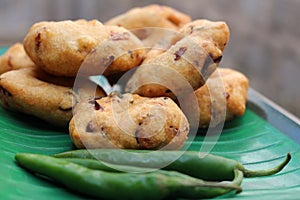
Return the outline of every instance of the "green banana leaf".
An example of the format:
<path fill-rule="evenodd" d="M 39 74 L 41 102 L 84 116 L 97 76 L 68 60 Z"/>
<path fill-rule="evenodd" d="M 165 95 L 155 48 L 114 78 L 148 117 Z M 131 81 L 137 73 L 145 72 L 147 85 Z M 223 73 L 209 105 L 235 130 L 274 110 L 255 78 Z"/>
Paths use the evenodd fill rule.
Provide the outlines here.
<path fill-rule="evenodd" d="M 269 168 L 276 165 L 282 161 L 288 152 L 292 154 L 292 159 L 288 165 L 279 173 L 271 176 L 255 178 L 245 178 L 242 184 L 243 192 L 235 196 L 227 197 L 235 199 L 297 199 L 300 193 L 300 147 L 297 140 L 296 142 L 297 134 L 300 134 L 300 125 L 290 120 L 279 112 L 272 112 L 263 105 L 253 91 L 251 90 L 249 94 L 250 98 L 245 115 L 225 124 L 223 131 L 217 143 L 214 147 L 211 153 L 238 160 L 249 169 L 260 169 Z M 6 110 L 0 106 L 0 199 L 20 199 L 24 200 L 29 199 L 50 199 L 54 200 L 63 199 L 87 199 L 88 197 L 69 191 L 62 186 L 47 180 L 34 176 L 18 166 L 14 160 L 15 153 L 26 152 L 39 153 L 48 155 L 74 149 L 73 145 L 67 131 L 58 129 L 40 120 L 30 116 Z M 203 136 L 197 135 L 195 139 L 190 146 L 188 150 L 199 150 L 203 141 Z M 4 52 L 5 48 L 0 48 L 0 54 Z"/>

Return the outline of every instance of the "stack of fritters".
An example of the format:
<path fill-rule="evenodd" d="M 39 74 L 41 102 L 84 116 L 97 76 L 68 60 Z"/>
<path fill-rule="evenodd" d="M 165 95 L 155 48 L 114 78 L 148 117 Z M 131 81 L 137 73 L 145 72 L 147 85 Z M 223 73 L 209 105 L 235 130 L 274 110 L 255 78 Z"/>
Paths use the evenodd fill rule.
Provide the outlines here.
<path fill-rule="evenodd" d="M 248 84 L 247 78 L 241 73 L 231 69 L 217 69 L 222 59 L 224 50 L 229 40 L 230 32 L 226 22 L 216 22 L 202 19 L 193 20 L 187 15 L 167 6 L 152 5 L 141 8 L 135 8 L 110 20 L 103 24 L 97 20 L 86 20 L 49 22 L 45 21 L 34 24 L 25 37 L 23 44 L 18 43 L 12 46 L 0 59 L 0 100 L 3 107 L 38 117 L 56 126 L 67 127 L 74 144 L 79 148 L 121 148 L 144 149 L 180 149 L 188 137 L 190 129 L 189 119 L 185 115 L 179 104 L 178 97 L 192 93 L 198 102 L 199 114 L 199 127 L 204 128 L 216 126 L 221 123 L 243 115 L 246 107 Z M 102 75 L 115 83 L 114 78 L 119 77 L 136 68 L 125 85 L 125 94 L 112 93 L 108 94 L 100 87 L 89 81 L 89 75 Z"/>

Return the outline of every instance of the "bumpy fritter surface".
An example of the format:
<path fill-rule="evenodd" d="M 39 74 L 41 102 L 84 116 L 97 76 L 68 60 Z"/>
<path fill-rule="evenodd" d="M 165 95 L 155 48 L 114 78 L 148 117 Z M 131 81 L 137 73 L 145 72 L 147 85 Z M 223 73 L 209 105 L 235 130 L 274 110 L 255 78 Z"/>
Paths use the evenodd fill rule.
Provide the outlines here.
<path fill-rule="evenodd" d="M 106 97 L 98 99 L 93 99 L 89 101 L 82 101 L 76 107 L 73 118 L 70 123 L 69 130 L 72 139 L 77 148 L 117 148 L 140 149 L 180 149 L 187 138 L 189 130 L 189 124 L 186 118 L 178 106 L 169 98 L 145 98 L 137 95 L 127 94 L 120 96 L 114 93 Z"/>
<path fill-rule="evenodd" d="M 137 66 L 141 63 L 145 56 L 145 49 L 143 48 L 143 44 L 140 39 L 139 39 L 132 33 L 126 29 L 122 27 L 114 26 L 105 26 L 109 34 L 109 38 L 101 43 L 99 44 L 97 48 L 93 50 L 92 54 L 90 54 L 88 59 L 101 60 L 103 61 L 102 66 L 107 67 L 103 75 L 112 75 L 112 74 L 125 72 Z"/>
<path fill-rule="evenodd" d="M 38 117 L 56 126 L 67 127 L 72 115 L 72 111 L 74 92 L 73 94 L 72 85 L 73 81 L 65 78 L 63 79 L 49 75 L 37 68 L 25 68 L 23 69 L 15 70 L 4 73 L 0 77 L 0 101 L 3 107 Z"/>
<path fill-rule="evenodd" d="M 154 51 L 154 53 L 149 52 L 150 56 L 156 55 L 156 57 L 148 59 L 148 58 L 144 61 L 142 67 L 139 67 L 127 84 L 127 91 L 136 93 L 146 97 L 165 96 L 170 96 L 170 85 L 175 86 L 176 78 L 179 81 L 180 76 L 186 80 L 191 87 L 195 90 L 202 86 L 206 80 L 215 70 L 218 66 L 222 58 L 224 48 L 229 39 L 229 29 L 225 22 L 216 22 L 204 20 L 199 20 L 186 24 L 182 29 L 182 34 L 185 36 L 173 45 L 166 51 Z M 160 84 L 162 85 L 154 84 L 142 84 L 147 80 L 155 80 L 157 76 L 166 76 Z M 135 86 L 141 86 L 138 88 Z"/>
<path fill-rule="evenodd" d="M 21 43 L 17 43 L 13 45 L 6 51 L 6 53 L 1 56 L 0 57 L 0 74 L 2 74 L 8 71 L 22 68 L 35 67 L 35 65 L 28 56 L 25 51 L 22 44 Z"/>
<path fill-rule="evenodd" d="M 146 30 L 140 28 L 151 27 L 156 27 L 172 29 L 176 30 L 181 27 L 185 24 L 191 21 L 191 18 L 187 15 L 176 10 L 172 8 L 166 6 L 154 5 L 156 4 L 143 7 L 134 8 L 124 13 L 109 20 L 104 24 L 111 25 L 115 25 L 124 27 L 130 30 L 137 29 L 141 29 L 140 31 L 138 30 L 135 33 L 142 39 L 146 38 L 149 34 Z"/>
<path fill-rule="evenodd" d="M 37 66 L 40 67 L 47 72 L 54 75 L 72 77 L 76 76 L 78 70 L 86 57 L 96 46 L 109 37 L 109 33 L 103 24 L 97 20 L 87 21 L 83 20 L 73 21 L 66 20 L 68 21 L 50 22 L 40 22 L 33 25 L 24 39 L 24 47 L 28 55 Z"/>
<path fill-rule="evenodd" d="M 230 35 L 230 31 L 228 26 L 225 22 L 219 21 L 214 22 L 209 20 L 203 19 L 198 19 L 186 24 L 180 29 L 180 33 L 187 36 L 195 36 L 201 38 L 203 41 L 202 46 L 203 44 L 203 48 L 205 48 L 205 44 L 209 41 L 213 43 L 216 48 L 218 48 L 222 51 L 224 50 L 226 46 L 229 41 Z"/>
<path fill-rule="evenodd" d="M 154 4 L 147 6 L 134 8 L 120 15 L 113 18 L 105 23 L 108 25 L 115 25 L 125 27 L 136 35 L 141 39 L 146 48 L 151 48 L 163 40 L 163 42 L 167 41 L 173 34 L 177 34 L 178 30 L 185 24 L 191 21 L 190 16 L 167 6 L 163 6 Z"/>
<path fill-rule="evenodd" d="M 235 70 L 226 68 L 219 68 L 208 80 L 209 82 L 194 92 L 198 100 L 200 116 L 199 125 L 200 128 L 205 128 L 209 126 L 216 126 L 221 122 L 228 121 L 232 119 L 237 116 L 242 116 L 244 113 L 246 108 L 247 96 L 249 86 L 249 82 L 247 78 L 241 73 Z M 226 115 L 222 115 L 223 112 Z M 209 87 L 207 86 L 209 83 Z"/>

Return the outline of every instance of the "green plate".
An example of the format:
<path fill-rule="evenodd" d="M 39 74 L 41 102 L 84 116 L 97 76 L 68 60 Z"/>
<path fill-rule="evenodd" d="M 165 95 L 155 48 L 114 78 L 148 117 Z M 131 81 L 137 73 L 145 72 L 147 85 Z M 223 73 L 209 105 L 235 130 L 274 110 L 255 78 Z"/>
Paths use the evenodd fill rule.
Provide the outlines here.
<path fill-rule="evenodd" d="M 7 49 L 6 47 L 0 47 L 0 55 L 4 53 Z"/>
<path fill-rule="evenodd" d="M 288 117 L 276 109 L 272 106 L 254 91 L 250 89 L 249 96 L 249 100 L 245 115 L 230 122 L 226 123 L 220 138 L 214 147 L 212 153 L 235 159 L 241 162 L 249 169 L 260 169 L 272 167 L 282 161 L 289 151 L 292 155 L 292 160 L 285 169 L 276 175 L 265 177 L 244 179 L 242 186 L 244 191 L 233 198 L 238 199 L 296 199 L 300 193 L 300 147 L 298 143 L 300 131 L 299 124 Z M 57 184 L 43 180 L 32 175 L 21 168 L 15 163 L 14 158 L 15 153 L 22 152 L 31 152 L 44 154 L 48 155 L 72 149 L 74 148 L 67 132 L 55 128 L 33 117 L 5 110 L 0 106 L 0 188 L 0 199 L 82 199 L 88 198 L 69 191 Z M 188 149 L 193 150 L 199 150 L 201 146 L 203 138 L 199 134 Z M 0 48 L 0 53 L 4 52 L 5 48 Z"/>

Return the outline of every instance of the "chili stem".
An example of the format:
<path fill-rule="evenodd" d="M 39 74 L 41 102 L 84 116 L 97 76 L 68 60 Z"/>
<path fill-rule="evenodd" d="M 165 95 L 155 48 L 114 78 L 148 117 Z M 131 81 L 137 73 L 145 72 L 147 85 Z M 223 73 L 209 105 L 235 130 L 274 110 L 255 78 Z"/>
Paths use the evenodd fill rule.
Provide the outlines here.
<path fill-rule="evenodd" d="M 246 177 L 253 177 L 266 176 L 275 174 L 282 170 L 289 162 L 291 159 L 291 155 L 292 154 L 288 153 L 284 161 L 278 165 L 272 168 L 264 170 L 251 170 L 245 169 L 243 170 L 245 178 Z"/>
<path fill-rule="evenodd" d="M 235 169 L 234 172 L 234 178 L 232 182 L 228 182 L 226 181 L 217 183 L 215 182 L 206 182 L 205 185 L 200 185 L 203 187 L 216 187 L 224 189 L 227 189 L 236 190 L 236 193 L 238 193 L 242 192 L 241 184 L 244 176 L 242 171 Z M 195 186 L 197 186 L 196 184 Z"/>

